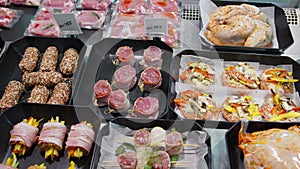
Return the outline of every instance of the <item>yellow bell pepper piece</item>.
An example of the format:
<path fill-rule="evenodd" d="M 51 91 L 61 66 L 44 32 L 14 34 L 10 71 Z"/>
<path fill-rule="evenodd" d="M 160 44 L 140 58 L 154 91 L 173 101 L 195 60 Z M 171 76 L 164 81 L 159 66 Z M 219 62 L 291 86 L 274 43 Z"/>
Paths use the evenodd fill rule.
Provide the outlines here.
<path fill-rule="evenodd" d="M 271 121 L 277 121 L 290 118 L 296 118 L 300 117 L 300 113 L 294 112 L 296 111 L 292 111 L 284 114 L 281 114 L 277 116 L 272 117 L 268 120 Z"/>
<path fill-rule="evenodd" d="M 274 78 L 269 78 L 274 81 L 281 82 L 291 83 L 298 82 L 298 79 L 288 79 Z"/>

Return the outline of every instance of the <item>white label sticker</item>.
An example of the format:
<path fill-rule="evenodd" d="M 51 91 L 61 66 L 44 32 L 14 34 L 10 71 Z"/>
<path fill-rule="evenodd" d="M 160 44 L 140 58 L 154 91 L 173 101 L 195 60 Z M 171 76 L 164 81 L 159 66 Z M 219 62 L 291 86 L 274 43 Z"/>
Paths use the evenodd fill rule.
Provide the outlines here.
<path fill-rule="evenodd" d="M 53 13 L 53 15 L 63 34 L 66 35 L 75 35 L 82 34 L 82 32 L 80 28 L 76 18 L 74 14 L 72 13 Z"/>
<path fill-rule="evenodd" d="M 163 35 L 168 34 L 168 19 L 166 18 L 146 18 L 144 19 L 145 27 L 147 35 L 161 35 L 159 36 Z"/>

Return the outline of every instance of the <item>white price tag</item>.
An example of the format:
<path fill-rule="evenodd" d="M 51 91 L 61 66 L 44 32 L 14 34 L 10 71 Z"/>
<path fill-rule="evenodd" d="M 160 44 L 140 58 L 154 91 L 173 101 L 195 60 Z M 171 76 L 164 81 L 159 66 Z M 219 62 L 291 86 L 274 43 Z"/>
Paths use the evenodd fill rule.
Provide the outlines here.
<path fill-rule="evenodd" d="M 75 16 L 73 13 L 53 13 L 53 15 L 63 34 L 66 35 L 75 35 L 82 34 L 82 32 Z"/>
<path fill-rule="evenodd" d="M 159 36 L 163 35 L 168 34 L 168 19 L 166 18 L 145 18 L 144 21 L 146 31 L 147 35 L 161 35 Z"/>

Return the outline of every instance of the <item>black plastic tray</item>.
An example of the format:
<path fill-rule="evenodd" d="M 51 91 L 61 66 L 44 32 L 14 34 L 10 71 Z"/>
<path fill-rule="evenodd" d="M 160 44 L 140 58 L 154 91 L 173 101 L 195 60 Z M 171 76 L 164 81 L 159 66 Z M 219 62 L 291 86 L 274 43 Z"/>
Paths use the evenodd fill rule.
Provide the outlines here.
<path fill-rule="evenodd" d="M 65 77 L 67 78 L 71 78 L 73 81 L 77 79 L 77 75 L 81 68 L 81 65 L 83 60 L 83 56 L 86 50 L 85 45 L 79 39 L 69 38 L 54 38 L 32 37 L 25 37 L 10 44 L 8 48 L 3 55 L 0 60 L 0 73 L 1 71 L 0 78 L 1 79 L 0 86 L 0 98 L 3 95 L 5 88 L 9 82 L 9 81 L 14 80 L 22 81 L 22 73 L 18 66 L 20 61 L 21 61 L 25 50 L 28 47 L 33 46 L 37 47 L 42 54 L 50 45 L 56 46 L 59 52 L 59 56 L 58 60 L 57 69 L 55 70 L 59 71 L 59 65 L 61 60 L 63 56 L 64 51 L 70 48 L 74 48 L 78 51 L 79 57 L 78 63 L 77 65 L 77 69 L 75 73 L 72 77 Z M 30 87 L 25 93 L 20 100 L 20 102 L 26 102 L 30 95 Z M 69 103 L 71 104 L 72 99 L 70 98 L 73 96 L 70 96 Z"/>
<path fill-rule="evenodd" d="M 181 57 L 183 57 L 183 55 L 188 55 L 199 56 L 212 59 L 222 59 L 225 61 L 235 61 L 248 62 L 246 61 L 255 62 L 259 62 L 260 64 L 271 65 L 275 65 L 273 66 L 284 64 L 291 64 L 293 68 L 293 77 L 296 79 L 300 79 L 300 64 L 295 61 L 292 59 L 286 56 L 280 56 L 280 57 L 273 55 L 262 55 L 244 54 L 240 54 L 221 52 L 215 52 L 199 51 L 187 50 L 180 53 L 172 59 L 170 73 L 171 74 L 173 78 L 173 82 L 178 81 L 179 77 L 179 72 Z M 171 86 L 171 90 L 170 103 L 169 105 L 172 112 L 169 117 L 171 119 L 176 119 L 177 115 L 174 111 L 175 106 L 176 106 L 173 100 L 176 96 L 177 94 L 175 90 L 175 86 L 174 82 Z M 300 94 L 300 82 L 296 82 L 295 87 L 296 91 Z M 231 125 L 225 124 L 220 124 L 220 127 L 223 128 L 231 127 L 233 123 Z M 201 123 L 205 123 L 208 121 L 202 121 L 204 122 L 198 121 Z M 212 121 L 212 125 L 215 126 L 214 123 L 217 123 Z M 227 123 L 229 122 L 224 122 L 220 121 L 220 123 Z"/>
<path fill-rule="evenodd" d="M 5 162 L 8 156 L 11 156 L 11 146 L 9 145 L 10 131 L 14 125 L 20 122 L 25 118 L 29 118 L 31 116 L 37 119 L 43 119 L 39 126 L 40 131 L 41 130 L 42 124 L 48 121 L 52 117 L 59 116 L 60 120 L 64 120 L 69 132 L 71 125 L 75 124 L 81 121 L 86 121 L 92 124 L 95 132 L 95 141 L 100 125 L 100 120 L 96 114 L 90 109 L 86 107 L 78 106 L 74 107 L 74 106 L 47 105 L 37 104 L 21 103 L 6 111 L 0 116 L 0 126 L 1 130 L 0 145 L 0 163 Z M 37 144 L 34 144 L 30 151 L 25 154 L 25 156 L 18 159 L 20 169 L 26 168 L 31 165 L 44 163 L 49 169 L 68 168 L 69 164 L 69 160 L 67 157 L 67 152 L 65 149 L 65 144 L 63 146 L 63 150 L 60 155 L 60 157 L 52 162 L 49 161 L 44 158 L 44 154 L 40 152 Z M 93 156 L 99 152 L 94 150 L 99 145 L 94 144 L 88 156 L 86 156 L 78 160 L 74 160 L 80 169 L 89 169 Z M 67 136 L 66 135 L 64 143 L 65 143 Z"/>
<path fill-rule="evenodd" d="M 133 130 L 138 130 L 144 128 L 153 128 L 158 126 L 161 127 L 166 130 L 169 129 L 174 128 L 179 132 L 183 132 L 195 130 L 202 131 L 207 133 L 207 138 L 205 142 L 208 147 L 208 152 L 204 157 L 205 160 L 207 164 L 208 169 L 212 169 L 211 150 L 211 139 L 206 131 L 200 126 L 196 123 L 192 123 L 189 121 L 169 120 L 163 119 L 155 120 L 148 122 L 146 122 L 142 119 L 131 119 L 119 117 L 115 119 L 110 122 L 121 125 L 125 127 L 127 127 Z M 103 135 L 104 136 L 109 135 L 110 129 L 108 125 L 105 125 L 99 132 L 97 140 L 97 145 L 101 145 Z M 93 159 L 96 161 L 92 161 L 91 167 L 93 168 L 97 168 L 99 160 L 101 154 L 99 153 L 95 155 Z M 99 146 L 100 147 L 96 147 L 97 151 L 101 151 L 101 147 Z"/>
<path fill-rule="evenodd" d="M 157 118 L 161 118 L 167 115 L 168 111 L 168 107 L 167 104 L 170 92 L 169 91 L 169 86 L 171 78 L 169 74 L 170 66 L 173 50 L 168 46 L 162 42 L 158 40 L 149 40 L 145 41 L 139 40 L 135 40 L 109 39 L 105 39 L 94 45 L 91 51 L 87 65 L 84 73 L 80 75 L 82 77 L 78 84 L 76 84 L 76 94 L 74 97 L 74 104 L 81 105 L 87 105 L 91 107 L 96 111 L 100 113 L 105 119 L 112 119 L 116 117 L 122 116 L 122 114 L 115 112 L 108 114 L 108 106 L 94 106 L 94 92 L 93 87 L 96 82 L 101 79 L 107 80 L 112 83 L 113 74 L 118 67 L 113 64 L 114 56 L 118 48 L 122 46 L 131 46 L 135 54 L 139 56 L 143 56 L 144 50 L 150 46 L 156 46 L 160 48 L 163 53 L 162 58 L 163 60 L 161 72 L 162 76 L 162 85 L 158 88 L 160 92 L 150 93 L 155 97 L 159 99 L 160 103 L 164 103 L 160 105 L 159 114 Z M 137 97 L 142 96 L 144 97 L 150 94 L 147 92 L 141 92 L 137 84 L 129 91 L 129 98 L 132 106 Z M 140 74 L 142 70 L 138 63 L 136 63 L 135 67 L 137 71 L 137 78 L 139 79 Z"/>
<path fill-rule="evenodd" d="M 244 161 L 244 157 L 243 153 L 239 147 L 238 146 L 238 136 L 241 126 L 241 122 L 239 122 L 230 129 L 226 134 L 226 142 L 229 155 L 231 169 L 244 169 L 245 167 L 243 161 Z M 267 130 L 273 128 L 287 129 L 288 128 L 295 125 L 300 125 L 300 123 L 291 123 L 261 122 L 254 122 L 252 121 L 248 123 L 247 131 L 245 132 L 250 133 L 258 131 Z"/>
<path fill-rule="evenodd" d="M 294 43 L 293 37 L 290 30 L 289 26 L 287 22 L 285 14 L 283 9 L 273 4 L 269 3 L 257 3 L 251 2 L 223 1 L 213 1 L 217 6 L 234 5 L 239 5 L 243 3 L 251 4 L 256 6 L 259 7 L 274 7 L 275 9 L 275 15 L 274 19 L 276 31 L 276 33 L 278 41 L 278 48 L 264 48 L 250 47 L 228 46 L 211 45 L 211 44 L 201 37 L 201 42 L 206 48 L 215 50 L 220 51 L 242 52 L 261 53 L 275 53 L 279 54 L 281 53 L 291 45 Z M 201 23 L 200 28 L 201 30 L 202 26 L 206 26 L 207 25 L 202 25 L 202 21 Z"/>

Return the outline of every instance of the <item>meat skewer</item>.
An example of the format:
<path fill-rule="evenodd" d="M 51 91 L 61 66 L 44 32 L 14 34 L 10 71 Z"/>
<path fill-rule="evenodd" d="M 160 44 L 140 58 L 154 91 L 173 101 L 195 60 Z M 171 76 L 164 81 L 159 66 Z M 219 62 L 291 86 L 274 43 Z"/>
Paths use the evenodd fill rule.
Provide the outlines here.
<path fill-rule="evenodd" d="M 96 82 L 94 86 L 94 91 L 95 97 L 97 100 L 97 105 L 99 106 L 106 105 L 108 102 L 109 95 L 111 94 L 112 90 L 110 85 L 108 81 L 106 80 L 100 80 Z"/>
<path fill-rule="evenodd" d="M 22 59 L 19 64 L 19 68 L 20 68 L 22 72 L 31 72 L 36 68 L 40 53 L 38 49 L 35 47 L 27 47 L 25 51 Z"/>
<path fill-rule="evenodd" d="M 133 66 L 135 62 L 134 53 L 131 47 L 127 46 L 121 46 L 123 47 L 119 47 L 116 53 L 117 59 L 118 59 L 116 64 L 117 65 L 119 65 L 120 62 L 120 65 L 124 65 L 128 64 Z"/>
<path fill-rule="evenodd" d="M 54 86 L 63 80 L 63 79 L 62 75 L 58 72 L 33 72 L 29 73 L 25 72 L 22 77 L 22 80 L 25 85 L 28 86 L 42 85 L 47 87 L 51 87 Z"/>
<path fill-rule="evenodd" d="M 48 102 L 48 104 L 66 104 L 69 99 L 70 93 L 71 95 L 71 90 L 70 85 L 64 82 L 61 82 L 59 83 L 55 86 L 51 96 Z"/>
<path fill-rule="evenodd" d="M 43 55 L 42 60 L 40 66 L 40 71 L 47 72 L 55 71 L 58 60 L 58 49 L 54 46 L 49 46 L 46 50 L 44 54 Z"/>
<path fill-rule="evenodd" d="M 71 126 L 71 129 L 69 133 L 68 132 L 68 137 L 66 143 L 66 149 L 68 152 L 68 158 L 73 157 L 80 158 L 84 155 L 90 154 L 89 153 L 91 148 L 94 141 L 94 136 L 95 134 L 91 124 L 84 121 L 82 122 Z"/>
<path fill-rule="evenodd" d="M 31 93 L 29 99 L 28 97 L 28 102 L 31 103 L 39 103 L 43 104 L 47 103 L 48 98 L 50 91 L 44 86 L 38 85 L 34 87 Z"/>
<path fill-rule="evenodd" d="M 10 81 L 6 87 L 3 95 L 0 101 L 0 108 L 2 109 L 6 109 L 11 107 L 17 104 L 18 103 L 21 96 L 25 90 L 25 87 L 21 82 L 13 80 L 11 81 Z"/>
<path fill-rule="evenodd" d="M 108 106 L 112 109 L 117 111 L 121 113 L 123 112 L 127 112 L 130 107 L 130 102 L 128 98 L 127 99 L 127 95 L 123 90 L 119 89 L 117 90 L 112 92 L 109 97 L 108 102 Z"/>
<path fill-rule="evenodd" d="M 136 133 L 135 131 L 134 137 L 133 135 L 135 147 L 145 147 L 150 145 L 150 134 L 148 130 L 144 129 L 142 129 L 138 130 Z"/>
<path fill-rule="evenodd" d="M 3 163 L 2 165 L 0 162 L 0 168 L 3 169 L 16 169 L 18 167 L 19 163 L 18 161 L 17 163 L 17 158 L 15 154 L 13 152 L 12 155 L 14 157 L 10 157 L 6 160 L 5 164 Z"/>
<path fill-rule="evenodd" d="M 125 91 L 129 91 L 135 84 L 137 80 L 136 73 L 136 72 L 135 68 L 130 65 L 125 65 L 121 67 L 114 73 L 114 77 L 113 84 L 116 88 L 121 89 Z"/>
<path fill-rule="evenodd" d="M 45 151 L 45 158 L 51 157 L 51 160 L 55 159 L 53 158 L 59 156 L 59 152 L 63 149 L 62 148 L 63 143 L 67 129 L 65 125 L 64 126 L 64 121 L 59 122 L 59 117 L 54 118 L 56 119 L 51 118 L 51 120 L 43 125 L 43 127 L 40 133 L 40 135 L 38 141 L 38 145 L 41 151 Z"/>
<path fill-rule="evenodd" d="M 161 49 L 155 46 L 149 46 L 148 48 L 144 50 L 144 60 L 139 63 L 142 65 L 143 69 L 145 69 L 149 67 L 154 67 L 158 69 L 161 69 L 162 64 L 162 60 L 161 55 L 162 57 L 162 53 Z"/>
<path fill-rule="evenodd" d="M 156 118 L 158 114 L 159 108 L 159 102 L 157 98 L 153 98 L 153 97 L 148 96 L 146 97 L 139 97 L 134 103 L 134 110 L 133 110 L 135 115 L 139 117 L 150 118 Z"/>
<path fill-rule="evenodd" d="M 60 71 L 63 73 L 61 74 L 67 75 L 71 75 L 76 71 L 77 65 L 77 64 L 79 57 L 77 50 L 73 48 L 71 48 L 67 50 L 64 53 L 64 54 L 63 58 L 60 64 Z"/>
<path fill-rule="evenodd" d="M 38 121 L 32 117 L 27 118 L 29 119 L 25 119 L 21 122 L 13 126 L 13 128 L 10 132 L 10 136 L 9 143 L 12 147 L 12 151 L 19 156 L 23 156 L 25 153 L 25 152 L 29 150 L 36 141 L 37 140 L 37 136 L 39 129 L 37 128 L 39 124 L 39 121 Z"/>
<path fill-rule="evenodd" d="M 141 76 L 138 84 L 141 90 L 141 91 L 145 91 L 143 90 L 150 92 L 154 89 L 159 88 L 161 86 L 162 80 L 161 74 L 159 69 L 152 67 L 150 67 L 146 69 L 141 73 Z"/>
<path fill-rule="evenodd" d="M 181 154 L 180 153 L 182 152 L 183 148 L 183 141 L 181 133 L 180 133 L 177 131 L 172 131 L 172 132 L 166 135 L 166 141 L 167 151 L 169 155 Z"/>

